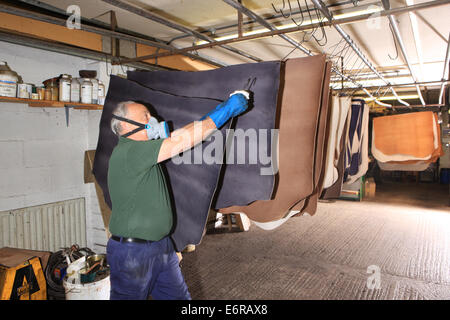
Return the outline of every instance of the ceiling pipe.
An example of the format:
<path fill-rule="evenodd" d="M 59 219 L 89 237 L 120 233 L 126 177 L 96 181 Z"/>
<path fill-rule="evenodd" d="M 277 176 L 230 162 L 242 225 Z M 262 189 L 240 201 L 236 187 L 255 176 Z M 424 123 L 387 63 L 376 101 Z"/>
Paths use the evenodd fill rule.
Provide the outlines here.
<path fill-rule="evenodd" d="M 185 33 L 197 38 L 211 43 L 216 41 L 215 40 L 201 33 L 171 21 L 167 20 L 156 15 L 147 10 L 142 9 L 129 4 L 119 0 L 100 0 L 116 7 L 135 14 L 145 18 L 161 24 L 165 26 Z M 257 62 L 261 62 L 261 59 L 243 51 L 232 47 L 227 45 L 220 45 L 222 48 Z"/>
<path fill-rule="evenodd" d="M 223 0 L 223 1 L 249 17 L 250 18 L 256 21 L 271 31 L 275 31 L 276 29 L 274 26 L 258 15 L 241 4 L 233 0 Z M 371 98 L 379 105 L 387 107 L 391 107 L 392 105 L 384 103 L 379 101 L 366 89 L 349 77 L 340 72 L 340 71 L 332 65 L 332 70 L 337 74 L 346 80 L 351 82 L 360 88 Z M 313 53 L 309 50 L 305 48 L 299 43 L 293 39 L 289 37 L 284 34 L 279 34 L 280 37 L 296 47 L 309 56 L 313 56 Z"/>
<path fill-rule="evenodd" d="M 442 77 L 442 81 L 445 81 L 445 75 L 449 66 L 450 54 L 450 33 L 449 36 L 447 47 L 446 56 L 444 63 L 444 68 Z M 443 82 L 442 82 L 440 90 L 439 100 L 439 104 L 442 104 L 443 102 L 443 96 L 445 83 Z"/>
<path fill-rule="evenodd" d="M 170 51 L 178 49 L 175 47 L 158 42 L 123 33 L 89 25 L 81 23 L 81 30 L 97 34 L 108 37 L 113 37 L 119 39 L 142 44 Z M 44 22 L 65 27 L 67 20 L 65 19 L 58 18 L 47 15 L 10 6 L 0 3 L 0 12 Z M 226 66 L 226 64 L 210 59 L 198 56 L 197 54 L 187 53 L 179 53 L 195 60 L 200 60 L 214 66 L 221 67 Z"/>
<path fill-rule="evenodd" d="M 387 15 L 388 18 L 393 30 L 395 38 L 400 47 L 401 51 L 406 63 L 410 73 L 411 77 L 415 83 L 417 82 L 417 78 L 415 76 L 410 63 L 408 55 L 407 55 L 405 46 L 402 38 L 399 31 L 398 25 L 393 15 Z M 420 99 L 422 105 L 426 105 L 426 104 L 423 98 L 420 88 L 418 84 L 415 85 L 415 86 Z M 383 0 L 382 3 L 385 10 L 389 10 L 390 9 L 390 5 L 389 0 Z"/>
<path fill-rule="evenodd" d="M 384 82 L 389 86 L 390 82 L 385 79 L 377 70 L 373 65 L 365 56 L 362 52 L 353 41 L 347 33 L 343 30 L 341 26 L 333 23 L 333 15 L 323 3 L 321 0 L 311 0 L 314 4 L 322 13 L 328 20 L 336 30 L 350 46 L 353 50 L 366 65 Z M 407 106 L 410 104 L 400 99 L 394 89 L 391 86 L 390 89 L 399 102 Z"/>

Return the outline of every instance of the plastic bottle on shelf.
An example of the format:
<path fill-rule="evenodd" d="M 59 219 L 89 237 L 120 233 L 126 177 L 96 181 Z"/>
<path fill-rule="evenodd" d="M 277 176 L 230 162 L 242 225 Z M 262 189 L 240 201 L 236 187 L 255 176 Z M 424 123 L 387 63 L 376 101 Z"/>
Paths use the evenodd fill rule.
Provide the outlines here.
<path fill-rule="evenodd" d="M 76 103 L 80 102 L 80 88 L 81 86 L 78 78 L 72 78 L 71 85 L 71 96 L 70 101 L 72 102 L 76 102 Z"/>
<path fill-rule="evenodd" d="M 70 102 L 71 100 L 71 83 L 70 76 L 66 74 L 62 75 L 59 81 L 59 100 L 65 102 Z"/>
<path fill-rule="evenodd" d="M 81 97 L 81 103 L 88 104 L 92 104 L 92 97 L 93 85 L 90 79 L 88 78 L 83 78 L 81 84 L 81 91 L 80 95 Z"/>

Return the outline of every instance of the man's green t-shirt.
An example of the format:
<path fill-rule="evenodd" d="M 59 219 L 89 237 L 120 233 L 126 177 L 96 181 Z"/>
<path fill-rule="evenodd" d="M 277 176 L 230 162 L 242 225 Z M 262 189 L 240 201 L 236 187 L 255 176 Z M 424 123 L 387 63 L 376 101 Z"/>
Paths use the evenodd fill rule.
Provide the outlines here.
<path fill-rule="evenodd" d="M 117 236 L 137 238 L 148 240 L 157 241 L 168 235 L 172 227 L 173 219 L 169 194 L 165 178 L 157 160 L 163 139 L 143 141 L 137 141 L 120 137 L 118 144 L 113 151 L 109 161 L 108 186 L 112 204 L 112 212 L 109 225 L 110 233 Z"/>

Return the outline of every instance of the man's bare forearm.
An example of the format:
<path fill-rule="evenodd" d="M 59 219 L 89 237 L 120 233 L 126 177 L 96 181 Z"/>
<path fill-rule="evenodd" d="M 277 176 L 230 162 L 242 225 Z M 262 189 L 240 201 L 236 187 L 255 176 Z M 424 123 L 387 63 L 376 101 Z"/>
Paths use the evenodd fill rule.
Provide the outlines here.
<path fill-rule="evenodd" d="M 177 130 L 172 133 L 170 138 L 165 139 L 161 146 L 158 158 L 158 162 L 161 162 L 171 158 L 185 151 L 190 149 L 207 138 L 209 135 L 217 129 L 215 123 L 209 117 L 204 120 L 191 123 L 182 128 Z"/>
<path fill-rule="evenodd" d="M 186 130 L 188 130 L 193 127 L 195 122 L 191 122 L 193 123 L 190 123 L 182 128 L 180 128 L 170 133 L 170 136 L 173 137 L 179 136 L 181 134 Z"/>

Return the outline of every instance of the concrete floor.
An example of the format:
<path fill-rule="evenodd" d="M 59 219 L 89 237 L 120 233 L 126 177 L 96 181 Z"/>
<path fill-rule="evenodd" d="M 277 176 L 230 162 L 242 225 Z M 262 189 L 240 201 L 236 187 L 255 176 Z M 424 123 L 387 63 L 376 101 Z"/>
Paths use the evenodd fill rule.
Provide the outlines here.
<path fill-rule="evenodd" d="M 450 299 L 450 213 L 448 187 L 436 184 L 410 184 L 389 183 L 377 186 L 377 196 L 373 200 L 360 202 L 339 200 L 329 203 L 320 202 L 316 215 L 293 218 L 275 230 L 266 231 L 252 225 L 248 232 L 206 234 L 194 252 L 184 254 L 182 269 L 193 299 L 284 299 Z M 380 285 L 380 289 L 372 288 L 376 283 Z M 374 269 L 381 272 L 373 274 Z"/>

